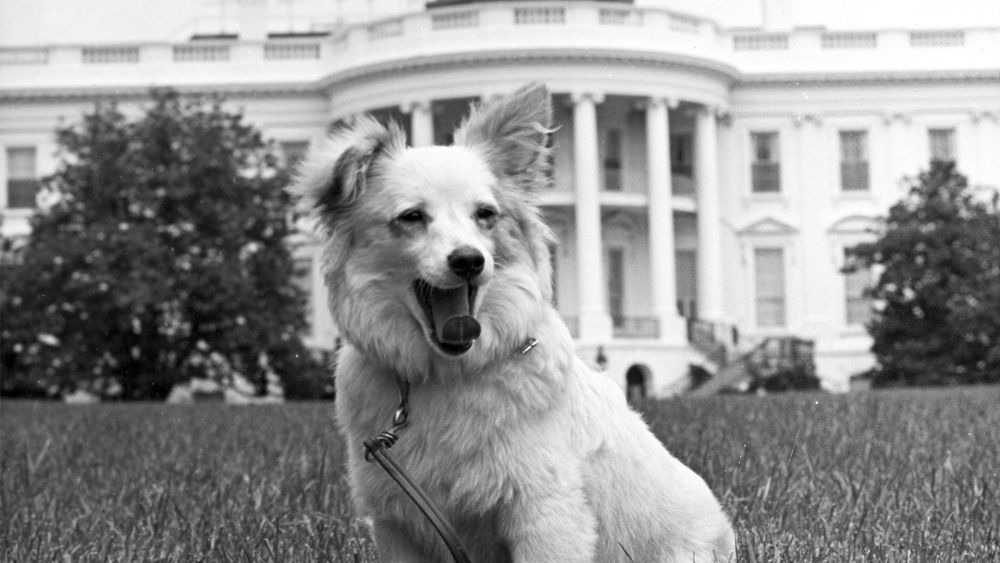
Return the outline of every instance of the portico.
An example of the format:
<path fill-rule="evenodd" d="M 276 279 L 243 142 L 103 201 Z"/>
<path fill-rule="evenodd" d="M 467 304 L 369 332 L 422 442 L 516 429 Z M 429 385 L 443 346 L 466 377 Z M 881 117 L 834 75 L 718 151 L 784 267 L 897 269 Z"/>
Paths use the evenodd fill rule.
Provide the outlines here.
<path fill-rule="evenodd" d="M 711 105 L 658 94 L 644 96 L 622 95 L 581 89 L 567 93 L 554 92 L 557 125 L 554 142 L 557 156 L 569 166 L 557 167 L 553 190 L 542 195 L 542 204 L 560 218 L 557 231 L 565 248 L 571 248 L 569 263 L 556 268 L 557 276 L 572 276 L 572 280 L 557 280 L 557 286 L 573 285 L 557 303 L 582 346 L 605 345 L 618 339 L 639 339 L 677 347 L 686 346 L 686 322 L 679 312 L 675 232 L 675 213 L 695 214 L 697 227 L 697 286 L 696 302 L 702 303 L 702 317 L 721 321 L 721 253 L 704 250 L 703 240 L 710 240 L 718 248 L 720 233 L 715 110 Z M 689 124 L 681 129 L 693 131 L 694 175 L 678 179 L 695 185 L 694 196 L 674 188 L 670 141 L 672 120 Z M 434 100 L 426 99 L 402 103 L 399 108 L 407 117 L 411 141 L 416 147 L 432 144 L 434 137 Z M 616 241 L 608 223 L 623 218 L 642 240 Z M 642 163 L 639 171 L 630 168 L 631 179 L 613 178 L 608 168 L 619 160 Z M 616 247 L 623 247 L 623 272 L 610 272 L 608 262 Z M 602 112 L 606 102 L 628 107 L 623 118 L 620 111 Z M 621 273 L 644 280 L 639 286 L 617 280 Z M 620 285 L 615 291 L 631 291 L 632 295 L 609 295 L 609 286 Z M 614 299 L 625 300 L 627 305 L 610 310 Z"/>

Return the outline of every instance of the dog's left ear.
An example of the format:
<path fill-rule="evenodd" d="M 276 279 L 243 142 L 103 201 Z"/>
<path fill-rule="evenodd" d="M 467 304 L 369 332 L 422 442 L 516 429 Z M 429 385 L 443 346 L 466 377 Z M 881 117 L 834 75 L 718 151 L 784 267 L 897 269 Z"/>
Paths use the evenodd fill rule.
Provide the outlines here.
<path fill-rule="evenodd" d="M 383 125 L 370 116 L 361 116 L 351 125 L 341 130 L 316 147 L 298 167 L 294 184 L 289 190 L 298 200 L 299 210 L 317 215 L 327 227 L 332 227 L 353 203 L 365 193 L 376 159 L 399 151 L 405 144 L 405 134 L 395 122 Z"/>
<path fill-rule="evenodd" d="M 514 179 L 518 185 L 529 191 L 537 189 L 548 181 L 549 159 L 548 137 L 551 132 L 552 112 L 550 95 L 545 85 L 533 83 L 521 88 L 512 94 L 474 109 L 466 120 L 455 132 L 455 145 L 462 145 L 481 151 L 496 174 Z"/>

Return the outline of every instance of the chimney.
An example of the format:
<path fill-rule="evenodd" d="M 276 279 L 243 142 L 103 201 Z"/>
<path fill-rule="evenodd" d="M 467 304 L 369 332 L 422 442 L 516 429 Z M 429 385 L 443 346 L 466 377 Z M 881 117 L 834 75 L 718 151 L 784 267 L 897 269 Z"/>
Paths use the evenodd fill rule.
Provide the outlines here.
<path fill-rule="evenodd" d="M 793 27 L 792 6 L 792 0 L 762 0 L 762 26 L 765 31 L 784 31 L 789 30 Z"/>
<path fill-rule="evenodd" d="M 239 26 L 239 37 L 241 41 L 263 41 L 267 39 L 267 0 L 239 0 L 239 14 L 238 18 Z"/>

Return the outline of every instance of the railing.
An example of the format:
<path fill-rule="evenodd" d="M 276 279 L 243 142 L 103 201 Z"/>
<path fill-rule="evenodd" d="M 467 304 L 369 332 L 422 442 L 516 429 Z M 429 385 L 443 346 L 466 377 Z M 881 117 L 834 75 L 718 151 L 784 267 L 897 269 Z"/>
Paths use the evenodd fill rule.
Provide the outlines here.
<path fill-rule="evenodd" d="M 173 47 L 173 62 L 209 62 L 230 61 L 230 47 L 227 45 L 196 45 L 177 45 Z"/>
<path fill-rule="evenodd" d="M 816 378 L 814 358 L 815 346 L 814 341 L 789 336 L 784 337 L 767 337 L 741 358 L 752 378 L 751 390 L 759 388 L 774 390 L 818 388 L 820 381 Z"/>
<path fill-rule="evenodd" d="M 431 13 L 432 30 L 436 31 L 474 27 L 479 27 L 479 10 L 462 10 L 453 12 Z"/>
<path fill-rule="evenodd" d="M 738 348 L 740 336 L 737 328 L 733 325 L 692 318 L 687 318 L 687 335 L 689 343 L 719 368 L 725 367 L 729 363 L 729 358 Z"/>
<path fill-rule="evenodd" d="M 841 180 L 841 188 L 845 191 L 865 191 L 869 189 L 869 166 L 867 161 L 842 161 L 840 164 Z"/>
<path fill-rule="evenodd" d="M 561 7 L 525 7 L 514 9 L 514 23 L 517 25 L 561 25 L 566 23 L 566 17 L 565 8 Z"/>
<path fill-rule="evenodd" d="M 82 50 L 82 62 L 85 64 L 134 64 L 139 63 L 139 47 L 84 47 Z"/>
<path fill-rule="evenodd" d="M 602 8 L 599 13 L 599 21 L 601 25 L 638 26 L 643 26 L 643 12 L 629 9 L 630 8 Z"/>
<path fill-rule="evenodd" d="M 781 187 L 780 178 L 780 164 L 776 162 L 754 162 L 752 165 L 752 191 L 755 193 L 772 193 L 779 192 Z"/>
<path fill-rule="evenodd" d="M 965 45 L 965 41 L 966 35 L 964 31 L 920 31 L 918 32 L 910 32 L 909 37 L 911 47 L 919 48 L 924 47 L 960 47 Z"/>
<path fill-rule="evenodd" d="M 11 65 L 45 65 L 49 63 L 49 49 L 44 47 L 38 48 L 10 48 L 0 49 L 0 65 L 4 66 Z"/>
<path fill-rule="evenodd" d="M 257 83 L 319 80 L 339 73 L 424 56 L 439 56 L 443 51 L 491 54 L 512 48 L 510 38 L 517 35 L 520 50 L 578 47 L 583 36 L 589 52 L 658 53 L 685 57 L 686 64 L 702 64 L 752 81 L 756 76 L 801 72 L 845 72 L 845 60 L 856 49 L 872 50 L 873 56 L 860 61 L 852 57 L 850 71 L 876 73 L 949 69 L 996 70 L 995 52 L 1000 52 L 1000 27 L 961 30 L 840 32 L 821 29 L 800 29 L 779 33 L 756 30 L 722 30 L 711 20 L 662 8 L 609 3 L 540 1 L 446 5 L 357 25 L 307 38 L 284 37 L 258 41 L 239 41 L 232 30 L 191 44 L 71 45 L 0 47 L 0 90 L 146 85 L 154 78 L 161 83 L 190 82 L 191 72 L 202 72 L 200 63 L 215 63 L 226 68 L 214 79 Z M 950 58 L 920 59 L 919 50 L 948 48 Z M 290 60 L 319 63 L 288 69 L 259 62 Z M 806 70 L 801 62 L 814 53 Z"/>
<path fill-rule="evenodd" d="M 307 43 L 269 43 L 264 46 L 264 60 L 298 60 L 319 59 L 321 51 L 319 42 L 309 42 Z"/>
<path fill-rule="evenodd" d="M 659 322 L 657 318 L 636 317 L 614 316 L 612 320 L 613 330 L 614 337 L 623 338 L 655 338 L 659 336 Z"/>
<path fill-rule="evenodd" d="M 373 41 L 404 35 L 403 19 L 391 19 L 369 25 L 367 28 L 368 38 Z"/>
<path fill-rule="evenodd" d="M 762 51 L 785 50 L 789 49 L 789 39 L 787 34 L 740 34 L 734 35 L 732 39 L 734 51 Z"/>
<path fill-rule="evenodd" d="M 39 187 L 39 181 L 35 179 L 7 179 L 7 186 L 8 197 L 7 204 L 7 209 L 32 209 L 36 207 L 36 197 Z"/>
<path fill-rule="evenodd" d="M 841 32 L 839 33 L 824 33 L 821 37 L 821 45 L 823 49 L 872 49 L 877 47 L 877 34 L 870 32 Z"/>

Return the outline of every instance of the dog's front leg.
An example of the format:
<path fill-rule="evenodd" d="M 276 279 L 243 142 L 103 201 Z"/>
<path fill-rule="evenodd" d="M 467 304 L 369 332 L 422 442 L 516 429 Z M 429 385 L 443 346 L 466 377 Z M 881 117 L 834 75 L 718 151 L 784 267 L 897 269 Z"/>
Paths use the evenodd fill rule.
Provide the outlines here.
<path fill-rule="evenodd" d="M 375 520 L 373 532 L 376 546 L 382 563 L 430 563 L 436 560 L 427 553 L 406 528 L 397 521 L 391 519 L 379 518 Z"/>
<path fill-rule="evenodd" d="M 593 563 L 597 538 L 597 520 L 588 504 L 581 487 L 566 491 L 560 491 L 531 497 L 524 495 L 508 514 L 507 535 L 513 563 L 547 563 L 551 562 L 580 563 Z"/>

